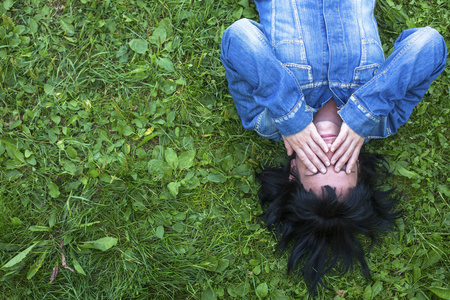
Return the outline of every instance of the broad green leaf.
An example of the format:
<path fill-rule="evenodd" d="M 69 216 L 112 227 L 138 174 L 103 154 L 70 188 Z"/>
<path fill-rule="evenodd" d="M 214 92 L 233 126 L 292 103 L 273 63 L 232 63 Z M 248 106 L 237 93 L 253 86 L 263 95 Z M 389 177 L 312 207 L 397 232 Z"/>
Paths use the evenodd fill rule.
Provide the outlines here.
<path fill-rule="evenodd" d="M 407 21 L 406 19 L 406 24 L 408 27 L 409 28 L 413 28 L 417 27 L 414 22 L 408 19 Z"/>
<path fill-rule="evenodd" d="M 25 149 L 25 153 L 23 154 L 25 154 L 25 158 L 29 158 L 33 153 L 33 152 L 27 149 L 26 151 Z"/>
<path fill-rule="evenodd" d="M 442 299 L 450 300 L 450 290 L 449 288 L 435 287 L 428 287 L 429 290 Z"/>
<path fill-rule="evenodd" d="M 171 79 L 167 79 L 163 81 L 161 85 L 161 89 L 165 94 L 169 95 L 173 94 L 176 90 L 177 86 L 176 82 L 175 82 Z"/>
<path fill-rule="evenodd" d="M 275 290 L 272 294 L 271 292 L 271 299 L 278 300 L 290 300 L 290 298 L 285 295 L 283 291 L 284 290 L 279 289 Z"/>
<path fill-rule="evenodd" d="M 257 14 L 256 14 L 255 10 L 251 7 L 246 7 L 243 11 L 243 16 L 246 18 L 252 18 L 256 17 Z"/>
<path fill-rule="evenodd" d="M 208 289 L 202 292 L 201 296 L 201 300 L 216 300 L 217 298 L 217 297 L 214 292 L 212 288 L 210 286 Z"/>
<path fill-rule="evenodd" d="M 49 193 L 51 197 L 55 198 L 59 197 L 60 193 L 59 188 L 56 184 L 50 181 L 47 184 L 48 190 L 49 188 Z"/>
<path fill-rule="evenodd" d="M 229 294 L 233 296 L 238 296 L 245 297 L 248 293 L 250 290 L 250 286 L 248 282 L 245 282 L 233 288 L 232 293 L 233 294 Z M 227 291 L 230 293 L 230 290 Z"/>
<path fill-rule="evenodd" d="M 96 249 L 98 250 L 105 251 L 109 249 L 117 244 L 118 240 L 117 238 L 109 237 L 105 237 L 94 241 L 91 241 L 85 242 L 79 247 Z"/>
<path fill-rule="evenodd" d="M 77 152 L 72 146 L 68 146 L 66 149 L 66 152 L 69 158 L 75 159 L 77 156 Z"/>
<path fill-rule="evenodd" d="M 176 197 L 177 196 L 179 192 L 179 188 L 181 184 L 180 182 L 170 182 L 167 187 L 168 187 L 169 191 L 170 192 L 172 196 Z"/>
<path fill-rule="evenodd" d="M 369 300 L 373 299 L 372 291 L 372 287 L 369 285 L 367 285 L 363 294 L 363 299 L 365 300 Z"/>
<path fill-rule="evenodd" d="M 413 179 L 418 177 L 418 174 L 416 172 L 407 170 L 403 167 L 399 166 L 397 169 L 397 172 L 402 176 L 406 177 L 410 179 Z"/>
<path fill-rule="evenodd" d="M 16 144 L 17 143 L 15 140 L 7 138 L 0 138 L 0 141 L 3 142 L 5 148 L 8 155 L 11 159 L 16 160 L 22 163 L 26 162 L 25 161 L 25 157 L 17 147 Z"/>
<path fill-rule="evenodd" d="M 383 283 L 381 281 L 377 281 L 373 284 L 372 289 L 372 293 L 374 299 L 383 289 Z"/>
<path fill-rule="evenodd" d="M 21 262 L 30 252 L 37 244 L 33 244 L 23 251 L 18 254 L 5 264 L 0 269 L 3 269 L 10 268 Z"/>
<path fill-rule="evenodd" d="M 22 221 L 17 217 L 13 217 L 12 219 L 11 217 L 11 224 L 14 226 L 20 226 L 22 225 Z"/>
<path fill-rule="evenodd" d="M 167 58 L 160 58 L 155 61 L 156 65 L 162 68 L 166 71 L 171 73 L 175 71 L 172 61 L 171 61 Z"/>
<path fill-rule="evenodd" d="M 23 25 L 18 25 L 14 27 L 13 33 L 14 33 L 18 35 L 22 34 L 26 29 L 27 28 Z"/>
<path fill-rule="evenodd" d="M 175 231 L 179 233 L 182 233 L 184 230 L 184 225 L 180 223 L 177 223 L 173 225 L 172 228 Z"/>
<path fill-rule="evenodd" d="M 16 47 L 20 45 L 21 43 L 21 39 L 11 39 L 9 43 L 9 46 L 14 47 Z M 30 90 L 28 89 L 27 89 L 28 91 Z"/>
<path fill-rule="evenodd" d="M 3 5 L 5 10 L 7 11 L 14 5 L 14 1 L 12 0 L 4 0 Z"/>
<path fill-rule="evenodd" d="M 155 137 L 159 135 L 157 134 L 152 134 L 147 136 L 137 145 L 136 149 L 137 148 L 139 148 L 140 147 Z"/>
<path fill-rule="evenodd" d="M 157 237 L 161 239 L 163 238 L 164 234 L 164 227 L 162 226 L 158 226 L 155 233 L 156 237 Z"/>
<path fill-rule="evenodd" d="M 176 169 L 178 166 L 178 158 L 176 152 L 171 148 L 166 148 L 165 153 L 165 157 L 166 161 L 172 169 Z"/>
<path fill-rule="evenodd" d="M 435 264 L 441 260 L 441 255 L 435 251 L 430 251 L 423 263 L 422 268 L 423 269 L 425 269 Z"/>
<path fill-rule="evenodd" d="M 221 174 L 209 174 L 207 177 L 208 181 L 216 183 L 224 183 L 226 181 L 226 177 Z"/>
<path fill-rule="evenodd" d="M 127 137 L 128 136 L 129 136 L 134 133 L 134 131 L 132 127 L 128 125 L 124 125 L 126 126 L 123 126 L 122 130 L 122 134 Z"/>
<path fill-rule="evenodd" d="M 196 151 L 194 150 L 190 150 L 180 154 L 180 155 L 178 158 L 180 166 L 180 169 L 188 169 L 191 167 L 192 167 L 196 153 Z"/>
<path fill-rule="evenodd" d="M 245 8 L 248 7 L 249 7 L 249 3 L 248 0 L 241 0 L 237 3 L 241 6 Z"/>
<path fill-rule="evenodd" d="M 55 115 L 51 117 L 51 119 L 54 123 L 58 125 L 60 123 L 61 119 L 61 117 L 57 115 Z"/>
<path fill-rule="evenodd" d="M 237 167 L 232 171 L 232 175 L 237 176 L 244 177 L 242 176 L 247 176 L 251 175 L 251 169 L 249 165 L 245 164 L 244 164 Z"/>
<path fill-rule="evenodd" d="M 79 273 L 85 276 L 86 276 L 86 273 L 85 272 L 79 263 L 75 258 L 76 257 L 72 257 L 72 262 L 74 266 L 74 269 Z"/>
<path fill-rule="evenodd" d="M 27 279 L 30 280 L 37 272 L 41 267 L 44 261 L 47 254 L 47 250 L 46 250 L 37 258 L 35 262 L 30 268 L 27 274 Z"/>
<path fill-rule="evenodd" d="M 263 298 L 267 296 L 268 294 L 268 286 L 266 282 L 259 284 L 256 289 L 256 293 L 258 297 Z"/>
<path fill-rule="evenodd" d="M 208 259 L 200 263 L 200 266 L 204 269 L 208 271 L 215 271 L 217 268 L 219 264 L 219 262 L 217 258 L 213 257 L 209 257 Z"/>
<path fill-rule="evenodd" d="M 56 211 L 52 211 L 50 215 L 49 222 L 49 227 L 52 228 L 53 228 L 56 223 L 57 214 Z"/>
<path fill-rule="evenodd" d="M 133 39 L 128 43 L 131 49 L 137 53 L 142 54 L 146 52 L 148 48 L 148 42 L 142 39 Z"/>
<path fill-rule="evenodd" d="M 30 18 L 28 22 L 29 29 L 31 34 L 35 34 L 37 31 L 39 26 L 38 25 L 38 24 L 35 19 L 31 18 Z"/>
<path fill-rule="evenodd" d="M 170 172 L 169 166 L 165 161 L 158 159 L 154 159 L 150 160 L 147 167 L 150 174 L 153 177 L 161 178 L 166 175 L 168 171 Z"/>
<path fill-rule="evenodd" d="M 22 122 L 19 118 L 19 120 L 16 120 L 10 123 L 9 128 L 12 129 L 16 128 L 17 127 L 22 124 Z"/>
<path fill-rule="evenodd" d="M 244 9 L 241 7 L 240 7 L 234 11 L 232 15 L 234 19 L 239 19 L 243 16 L 242 15 Z"/>
<path fill-rule="evenodd" d="M 450 188 L 448 186 L 444 185 L 438 185 L 439 186 L 437 188 L 438 192 L 442 193 L 448 197 L 450 197 Z"/>
<path fill-rule="evenodd" d="M 155 29 L 151 37 L 150 38 L 151 43 L 156 45 L 160 46 L 166 41 L 167 37 L 167 33 L 165 28 L 159 27 Z"/>
<path fill-rule="evenodd" d="M 51 231 L 51 228 L 46 226 L 31 226 L 27 229 L 34 232 L 46 232 Z"/>
<path fill-rule="evenodd" d="M 229 265 L 230 261 L 227 259 L 218 259 L 218 265 L 215 271 L 215 272 L 220 273 L 221 273 L 227 269 Z"/>

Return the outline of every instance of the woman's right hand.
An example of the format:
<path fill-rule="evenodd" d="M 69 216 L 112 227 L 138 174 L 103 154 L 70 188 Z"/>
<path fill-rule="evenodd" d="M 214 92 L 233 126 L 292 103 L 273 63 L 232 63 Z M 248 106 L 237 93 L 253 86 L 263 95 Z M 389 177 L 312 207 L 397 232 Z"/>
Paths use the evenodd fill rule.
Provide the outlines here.
<path fill-rule="evenodd" d="M 294 151 L 299 158 L 311 172 L 316 173 L 318 170 L 323 173 L 326 173 L 326 166 L 330 166 L 330 162 L 326 154 L 329 150 L 327 145 L 318 132 L 314 124 L 312 122 L 301 131 L 291 136 L 283 136 L 283 140 L 289 156 L 293 154 Z"/>

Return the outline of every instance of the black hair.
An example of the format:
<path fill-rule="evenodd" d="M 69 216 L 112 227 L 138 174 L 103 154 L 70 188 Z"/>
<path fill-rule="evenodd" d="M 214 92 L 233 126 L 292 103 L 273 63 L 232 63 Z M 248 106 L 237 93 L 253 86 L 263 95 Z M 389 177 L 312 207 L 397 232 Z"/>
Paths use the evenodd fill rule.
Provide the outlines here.
<path fill-rule="evenodd" d="M 284 168 L 266 168 L 256 176 L 261 184 L 259 194 L 260 202 L 263 212 L 262 217 L 270 231 L 274 231 L 278 237 L 278 244 L 276 248 L 281 254 L 290 250 L 288 261 L 288 273 L 292 272 L 303 276 L 310 294 L 314 295 L 318 284 L 327 288 L 321 278 L 336 266 L 340 266 L 342 275 L 353 268 L 354 260 L 358 261 L 366 278 L 370 278 L 370 271 L 365 259 L 365 250 L 359 238 L 363 235 L 371 240 L 371 248 L 375 242 L 379 242 L 381 233 L 396 230 L 396 220 L 401 216 L 401 212 L 395 209 L 401 197 L 396 194 L 394 189 L 383 190 L 385 179 L 390 175 L 388 162 L 379 155 L 361 153 L 359 158 L 360 164 L 357 185 L 349 190 L 348 196 L 344 199 L 340 199 L 336 194 L 336 190 L 329 186 L 322 187 L 322 194 L 320 198 L 311 191 L 306 191 L 302 185 L 297 174 L 291 171 L 291 160 L 295 158 L 291 156 Z"/>

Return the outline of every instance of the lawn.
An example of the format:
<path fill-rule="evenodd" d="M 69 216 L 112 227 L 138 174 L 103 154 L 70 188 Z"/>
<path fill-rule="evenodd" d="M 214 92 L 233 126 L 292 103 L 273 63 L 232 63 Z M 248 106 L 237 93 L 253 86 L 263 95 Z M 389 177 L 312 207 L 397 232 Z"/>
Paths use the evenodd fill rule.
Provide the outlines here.
<path fill-rule="evenodd" d="M 271 142 L 243 129 L 227 88 L 225 72 L 219 60 L 221 35 L 230 24 L 243 17 L 258 20 L 254 4 L 246 0 L 150 0 L 81 0 L 77 1 L 5 0 L 0 3 L 0 177 L 0 299 L 303 299 L 309 298 L 303 279 L 286 275 L 286 257 L 273 253 L 277 238 L 260 223 L 255 174 L 264 165 L 279 165 L 287 161 L 283 144 Z M 331 290 L 319 288 L 317 298 L 322 299 L 380 299 L 450 299 L 450 149 L 450 68 L 437 79 L 406 125 L 393 137 L 368 143 L 366 151 L 386 154 L 395 172 L 388 182 L 404 193 L 401 207 L 405 213 L 399 224 L 399 232 L 387 236 L 367 254 L 373 280 L 366 280 L 357 269 L 343 276 L 336 272 L 324 277 Z M 396 37 L 407 27 L 432 26 L 450 43 L 450 8 L 447 1 L 378 0 L 377 16 L 386 55 L 391 52 Z"/>

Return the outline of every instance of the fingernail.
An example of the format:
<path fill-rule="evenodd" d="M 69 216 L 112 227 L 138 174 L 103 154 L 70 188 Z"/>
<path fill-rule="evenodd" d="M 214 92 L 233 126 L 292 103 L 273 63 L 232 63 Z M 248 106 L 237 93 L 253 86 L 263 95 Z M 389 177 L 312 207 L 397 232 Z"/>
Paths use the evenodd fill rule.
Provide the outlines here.
<path fill-rule="evenodd" d="M 326 169 L 325 168 L 321 168 L 321 173 L 326 173 Z"/>
<path fill-rule="evenodd" d="M 336 149 L 332 147 L 331 150 L 331 152 L 334 152 L 335 150 Z"/>
<path fill-rule="evenodd" d="M 328 161 L 325 162 L 325 163 L 327 167 L 330 166 L 330 162 Z"/>
<path fill-rule="evenodd" d="M 350 174 L 351 172 L 350 168 L 348 171 L 347 169 L 347 174 Z"/>
<path fill-rule="evenodd" d="M 315 168 L 311 171 L 313 171 L 313 173 L 317 173 L 317 169 Z"/>
<path fill-rule="evenodd" d="M 341 170 L 339 168 L 335 168 L 335 171 L 338 172 Z"/>
<path fill-rule="evenodd" d="M 332 160 L 331 163 L 334 164 L 335 164 L 336 160 Z"/>

